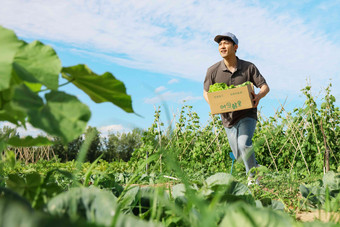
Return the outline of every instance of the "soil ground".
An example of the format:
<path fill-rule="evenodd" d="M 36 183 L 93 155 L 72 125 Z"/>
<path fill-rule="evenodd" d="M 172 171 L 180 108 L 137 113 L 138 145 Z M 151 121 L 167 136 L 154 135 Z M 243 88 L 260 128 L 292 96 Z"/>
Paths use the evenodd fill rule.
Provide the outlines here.
<path fill-rule="evenodd" d="M 310 222 L 315 220 L 319 220 L 323 222 L 332 222 L 339 223 L 340 221 L 340 213 L 332 213 L 326 212 L 322 210 L 318 211 L 319 210 L 315 211 L 305 212 L 300 212 L 296 213 L 296 219 L 303 222 Z"/>

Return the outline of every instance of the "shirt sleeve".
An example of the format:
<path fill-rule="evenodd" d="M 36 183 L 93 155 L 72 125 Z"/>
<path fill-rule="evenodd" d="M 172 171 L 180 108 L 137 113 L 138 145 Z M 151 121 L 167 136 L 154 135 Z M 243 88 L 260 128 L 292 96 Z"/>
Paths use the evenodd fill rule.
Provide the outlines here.
<path fill-rule="evenodd" d="M 213 84 L 212 79 L 211 69 L 210 71 L 208 68 L 204 82 L 204 90 L 208 92 L 209 90 L 210 85 L 211 85 Z"/>
<path fill-rule="evenodd" d="M 252 81 L 251 81 L 256 87 L 260 87 L 264 84 L 266 84 L 266 80 L 265 79 L 261 74 L 260 72 L 255 65 L 252 65 L 251 74 L 252 75 L 251 78 Z"/>

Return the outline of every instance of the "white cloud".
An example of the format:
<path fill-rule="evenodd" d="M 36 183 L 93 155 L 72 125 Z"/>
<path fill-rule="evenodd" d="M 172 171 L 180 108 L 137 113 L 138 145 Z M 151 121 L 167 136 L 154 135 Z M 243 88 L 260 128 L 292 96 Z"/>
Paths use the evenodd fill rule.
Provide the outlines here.
<path fill-rule="evenodd" d="M 168 81 L 168 84 L 178 83 L 180 81 L 177 79 L 170 79 L 172 80 Z"/>
<path fill-rule="evenodd" d="M 131 129 L 126 128 L 122 125 L 108 125 L 100 127 L 98 129 L 102 135 L 107 135 L 111 133 L 122 132 L 132 131 L 131 130 Z"/>
<path fill-rule="evenodd" d="M 41 130 L 34 127 L 31 124 L 27 123 L 26 125 L 26 129 L 23 127 L 18 127 L 15 125 L 11 123 L 7 122 L 0 122 L 0 126 L 1 128 L 7 126 L 7 127 L 16 129 L 17 132 L 21 138 L 28 136 L 36 137 L 40 135 L 46 136 L 47 134 Z"/>
<path fill-rule="evenodd" d="M 192 96 L 187 92 L 176 92 L 168 91 L 151 98 L 146 98 L 145 97 L 144 102 L 148 104 L 153 104 L 163 102 L 170 102 L 181 103 L 185 100 L 186 101 L 194 101 L 202 99 L 202 97 L 196 97 Z"/>
<path fill-rule="evenodd" d="M 284 91 L 297 91 L 304 85 L 307 76 L 312 77 L 312 84 L 319 86 L 324 85 L 329 78 L 333 78 L 334 90 L 339 90 L 339 84 L 340 46 L 328 41 L 328 36 L 300 18 L 292 17 L 286 12 L 274 13 L 254 3 L 250 4 L 246 1 L 216 0 L 207 1 L 181 0 L 164 1 L 110 0 L 97 1 L 93 0 L 61 0 L 57 1 L 31 0 L 5 0 L 1 2 L 0 15 L 0 24 L 13 29 L 22 37 L 48 40 L 65 43 L 71 46 L 125 66 L 159 72 L 199 81 L 203 81 L 207 67 L 220 59 L 217 51 L 217 47 L 212 40 L 216 34 L 228 30 L 234 32 L 240 40 L 238 55 L 255 63 L 266 78 L 271 88 Z"/>
<path fill-rule="evenodd" d="M 120 133 L 124 132 L 128 132 L 132 130 L 128 128 L 127 128 L 120 124 L 115 124 L 117 125 L 111 125 L 103 126 L 98 128 L 98 131 L 100 131 L 102 137 L 106 137 L 110 134 L 120 132 Z"/>
<path fill-rule="evenodd" d="M 159 93 L 167 89 L 163 86 L 159 86 L 161 87 L 157 87 L 155 90 L 156 93 Z"/>
<path fill-rule="evenodd" d="M 185 97 L 180 101 L 185 102 L 183 101 L 187 102 L 191 101 L 202 100 L 203 98 L 199 96 L 187 96 Z"/>
<path fill-rule="evenodd" d="M 6 126 L 12 128 L 16 128 L 17 132 L 18 132 L 21 138 L 28 136 L 36 137 L 40 135 L 42 135 L 46 136 L 47 134 L 41 130 L 33 127 L 31 124 L 27 123 L 26 125 L 27 129 L 25 129 L 22 127 L 18 127 L 15 125 L 11 123 L 7 122 L 0 122 L 0 128 L 2 128 Z M 110 125 L 99 127 L 98 130 L 101 134 L 102 137 L 107 137 L 109 134 L 118 132 L 122 133 L 123 132 L 128 132 L 132 131 L 131 129 L 123 126 L 124 125 L 118 124 L 114 124 L 116 125 Z"/>

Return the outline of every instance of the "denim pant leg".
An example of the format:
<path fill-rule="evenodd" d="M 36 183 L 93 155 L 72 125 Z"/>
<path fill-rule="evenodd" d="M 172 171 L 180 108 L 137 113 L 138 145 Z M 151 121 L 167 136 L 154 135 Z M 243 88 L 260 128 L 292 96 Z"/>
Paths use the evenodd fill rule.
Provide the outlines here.
<path fill-rule="evenodd" d="M 256 167 L 257 163 L 255 157 L 254 151 L 252 145 L 252 138 L 255 130 L 256 124 L 256 120 L 252 118 L 245 118 L 240 120 L 237 124 L 230 128 L 226 128 L 229 143 L 234 155 L 237 160 L 242 159 L 245 165 L 247 174 L 251 168 Z M 250 175 L 254 175 L 251 172 Z"/>

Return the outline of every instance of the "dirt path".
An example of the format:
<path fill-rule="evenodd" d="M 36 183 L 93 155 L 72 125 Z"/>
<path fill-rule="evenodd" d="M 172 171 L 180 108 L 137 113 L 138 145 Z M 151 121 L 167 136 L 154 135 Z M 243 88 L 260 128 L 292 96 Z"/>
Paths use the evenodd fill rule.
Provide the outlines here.
<path fill-rule="evenodd" d="M 320 210 L 320 211 L 302 212 L 300 212 L 296 213 L 296 219 L 303 222 L 310 222 L 315 220 L 319 220 L 323 222 L 329 222 L 331 221 L 336 223 L 340 222 L 340 213 L 331 213 Z"/>

